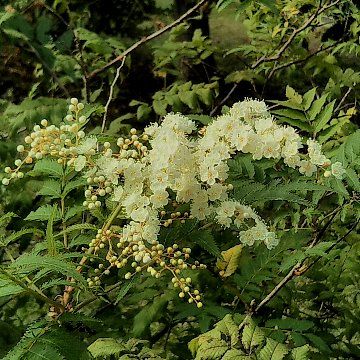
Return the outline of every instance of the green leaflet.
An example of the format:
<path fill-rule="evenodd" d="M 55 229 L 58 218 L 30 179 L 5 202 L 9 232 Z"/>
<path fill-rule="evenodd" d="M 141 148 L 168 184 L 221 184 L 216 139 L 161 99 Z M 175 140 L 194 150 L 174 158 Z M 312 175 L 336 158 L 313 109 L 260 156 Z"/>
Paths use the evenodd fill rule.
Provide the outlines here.
<path fill-rule="evenodd" d="M 39 175 L 39 174 L 52 176 L 56 178 L 61 178 L 63 174 L 63 170 L 62 165 L 61 165 L 54 160 L 53 160 L 45 158 L 36 162 L 33 169 L 30 173 L 30 174 L 35 175 Z"/>
<path fill-rule="evenodd" d="M 261 350 L 259 353 L 259 359 L 262 360 L 282 360 L 289 351 L 289 349 L 283 344 L 279 343 L 276 341 L 272 339 L 268 338 L 266 344 Z"/>
<path fill-rule="evenodd" d="M 0 247 L 6 246 L 15 241 L 19 239 L 24 235 L 31 234 L 37 234 L 35 233 L 41 234 L 41 230 L 39 230 L 35 228 L 30 228 L 32 229 L 23 229 L 15 232 L 9 235 L 4 238 L 0 238 Z"/>
<path fill-rule="evenodd" d="M 263 332 L 254 322 L 250 317 L 246 321 L 243 331 L 241 341 L 246 350 L 248 350 L 262 343 L 265 337 Z"/>
<path fill-rule="evenodd" d="M 41 188 L 38 192 L 38 195 L 47 196 L 49 196 L 53 198 L 60 198 L 61 196 L 61 189 L 59 181 L 55 180 L 46 180 L 48 181 L 44 181 Z"/>
<path fill-rule="evenodd" d="M 53 211 L 53 207 L 50 205 L 43 205 L 36 210 L 29 213 L 25 220 L 48 221 L 52 215 Z M 61 219 L 61 217 L 60 210 L 56 207 L 55 206 L 56 209 L 53 216 L 53 221 L 57 221 Z"/>
<path fill-rule="evenodd" d="M 219 248 L 210 230 L 197 230 L 192 232 L 191 232 L 190 236 L 189 236 L 193 242 L 197 244 L 203 249 L 213 256 L 218 258 L 221 257 L 221 253 Z"/>
<path fill-rule="evenodd" d="M 64 198 L 73 190 L 81 188 L 86 185 L 86 179 L 82 178 L 80 178 L 78 179 L 72 180 L 67 182 L 62 192 L 62 197 Z"/>
<path fill-rule="evenodd" d="M 99 339 L 98 339 L 90 345 L 89 345 L 88 349 L 91 354 L 94 358 L 99 358 L 103 359 L 108 356 L 115 355 L 120 355 L 120 353 L 126 349 L 126 347 L 115 339 L 109 338 L 101 338 Z"/>
<path fill-rule="evenodd" d="M 68 262 L 61 256 L 37 255 L 29 253 L 30 254 L 25 254 L 16 259 L 17 260 L 10 265 L 11 269 L 15 270 L 20 273 L 28 273 L 33 272 L 37 270 L 47 270 L 53 272 L 59 273 L 73 278 L 80 284 L 84 286 L 86 285 L 86 282 L 82 275 L 77 271 L 75 264 Z"/>
<path fill-rule="evenodd" d="M 85 224 L 76 224 L 68 226 L 65 230 L 63 230 L 55 235 L 55 237 L 64 236 L 62 235 L 70 233 L 74 231 L 90 230 L 97 231 L 98 229 L 97 227 L 91 224 L 83 223 Z"/>
<path fill-rule="evenodd" d="M 309 348 L 309 344 L 308 346 L 307 344 L 300 347 L 295 348 L 291 351 L 291 355 L 293 360 L 308 360 Z"/>
<path fill-rule="evenodd" d="M 10 280 L 5 277 L 2 277 L 2 275 L 0 275 L 0 298 L 2 297 L 9 296 L 13 296 L 21 293 L 24 292 L 24 289 L 20 286 L 14 283 Z"/>
<path fill-rule="evenodd" d="M 144 306 L 143 308 L 135 317 L 132 331 L 135 337 L 137 337 L 144 333 L 144 332 L 152 322 L 162 315 L 163 309 L 167 306 L 168 302 L 173 296 L 173 292 L 167 292 L 162 295 L 154 299 L 154 301 Z"/>
<path fill-rule="evenodd" d="M 118 304 L 126 295 L 134 285 L 135 282 L 136 281 L 134 280 L 138 278 L 135 276 L 128 281 L 123 284 L 118 293 L 116 299 L 115 304 Z"/>
<path fill-rule="evenodd" d="M 325 107 L 321 112 L 316 118 L 314 121 L 314 132 L 317 133 L 323 130 L 331 119 L 332 118 L 335 102 L 335 100 L 333 101 L 327 105 Z"/>

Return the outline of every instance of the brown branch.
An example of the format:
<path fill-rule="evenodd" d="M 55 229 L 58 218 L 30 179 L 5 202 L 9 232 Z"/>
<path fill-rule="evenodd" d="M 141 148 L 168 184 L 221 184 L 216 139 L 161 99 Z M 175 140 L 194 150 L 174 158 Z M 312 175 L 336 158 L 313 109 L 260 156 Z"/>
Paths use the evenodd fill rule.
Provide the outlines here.
<path fill-rule="evenodd" d="M 221 101 L 218 105 L 217 104 L 210 113 L 210 116 L 213 116 L 222 105 L 226 103 L 226 102 L 239 85 L 239 83 L 235 83 L 231 89 L 228 93 Z"/>
<path fill-rule="evenodd" d="M 340 101 L 338 105 L 334 111 L 334 113 L 335 113 L 341 109 L 341 107 L 352 90 L 352 87 L 349 87 L 347 91 L 344 95 Z"/>
<path fill-rule="evenodd" d="M 298 34 L 300 33 L 309 27 L 316 18 L 319 15 L 331 7 L 336 5 L 341 0 L 337 0 L 333 2 L 328 4 L 321 7 L 319 3 L 319 5 L 317 9 L 302 26 L 293 30 L 293 31 L 287 40 L 283 45 L 277 52 L 275 55 L 269 57 L 263 56 L 254 63 L 251 67 L 251 69 L 255 69 L 256 68 L 261 64 L 265 62 L 277 61 L 291 44 Z"/>
<path fill-rule="evenodd" d="M 256 307 L 254 310 L 250 311 L 251 314 L 255 314 L 265 305 L 272 300 L 279 291 L 291 280 L 295 277 L 302 275 L 306 272 L 316 263 L 323 257 L 319 256 L 316 260 L 307 265 L 303 265 L 307 259 L 307 258 L 296 264 L 289 272 L 274 288 Z M 324 252 L 329 253 L 332 249 L 342 241 L 356 228 L 359 223 L 360 219 L 358 219 L 348 231 L 333 244 Z M 313 247 L 316 243 L 314 240 L 309 247 L 309 248 Z M 324 228 L 329 226 L 331 224 L 325 224 Z M 324 231 L 319 231 L 322 235 L 326 232 Z M 319 239 L 319 235 L 315 238 Z M 330 218 L 333 219 L 334 217 Z"/>
<path fill-rule="evenodd" d="M 208 2 L 212 0 L 202 0 L 194 6 L 173 22 L 148 36 L 144 37 L 140 40 L 135 43 L 130 47 L 124 51 L 118 56 L 114 59 L 102 67 L 92 72 L 88 77 L 89 79 L 93 77 L 119 62 L 123 60 L 122 59 L 140 46 L 149 41 L 158 37 L 176 26 L 182 22 Z"/>
<path fill-rule="evenodd" d="M 316 51 L 301 59 L 294 60 L 284 64 L 276 66 L 272 69 L 269 75 L 266 80 L 269 81 L 276 71 L 277 71 L 287 67 L 308 61 L 311 58 L 317 55 L 322 52 L 326 51 L 336 46 L 338 44 L 336 43 L 333 44 L 328 46 L 324 48 L 320 48 L 320 49 Z"/>

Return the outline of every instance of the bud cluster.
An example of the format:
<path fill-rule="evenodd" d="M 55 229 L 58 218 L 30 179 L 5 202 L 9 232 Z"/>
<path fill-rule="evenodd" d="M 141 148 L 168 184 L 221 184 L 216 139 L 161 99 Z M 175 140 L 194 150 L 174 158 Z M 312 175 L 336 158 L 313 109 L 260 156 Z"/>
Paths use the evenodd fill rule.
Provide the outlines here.
<path fill-rule="evenodd" d="M 49 125 L 46 119 L 41 120 L 40 125 L 35 125 L 32 132 L 24 138 L 25 145 L 17 145 L 17 150 L 22 159 L 16 159 L 14 163 L 16 168 L 6 167 L 5 173 L 11 175 L 2 179 L 3 185 L 8 185 L 11 179 L 18 178 L 22 178 L 24 175 L 20 168 L 25 164 L 32 164 L 36 161 L 46 157 L 50 157 L 57 160 L 59 164 L 71 166 L 74 162 L 78 154 L 78 145 L 85 136 L 85 133 L 81 129 L 87 120 L 85 116 L 80 116 L 80 112 L 84 109 L 84 105 L 75 98 L 72 98 L 69 108 L 70 114 L 65 117 L 63 123 L 58 127 L 54 125 Z"/>
<path fill-rule="evenodd" d="M 110 230 L 105 230 L 99 229 L 95 238 L 91 240 L 87 252 L 105 258 L 108 262 L 107 268 L 102 264 L 94 270 L 95 276 L 87 278 L 89 286 L 99 286 L 101 283 L 101 277 L 110 273 L 111 268 L 121 269 L 125 268 L 129 270 L 123 277 L 128 280 L 138 273 L 145 271 L 155 278 L 159 278 L 166 273 L 170 273 L 172 277 L 172 283 L 174 287 L 179 289 L 179 297 L 183 298 L 187 295 L 189 303 L 195 303 L 199 308 L 202 307 L 201 296 L 198 289 L 193 288 L 191 277 L 181 277 L 182 271 L 187 270 L 205 269 L 207 267 L 196 260 L 192 265 L 189 261 L 191 252 L 191 248 L 180 248 L 176 243 L 166 248 L 156 240 L 151 245 L 141 237 L 141 233 L 137 232 L 135 228 L 130 228 L 126 225 L 121 233 Z"/>

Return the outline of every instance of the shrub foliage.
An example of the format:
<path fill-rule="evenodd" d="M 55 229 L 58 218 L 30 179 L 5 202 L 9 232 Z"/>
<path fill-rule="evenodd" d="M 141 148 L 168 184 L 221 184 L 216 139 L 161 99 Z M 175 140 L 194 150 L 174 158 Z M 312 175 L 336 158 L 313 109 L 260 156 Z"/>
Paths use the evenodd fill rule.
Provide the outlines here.
<path fill-rule="evenodd" d="M 1 94 L 0 105 L 0 194 L 0 356 L 4 359 L 77 359 L 263 359 L 359 359 L 359 213 L 360 138 L 357 109 L 360 77 L 359 61 L 359 7 L 354 1 L 258 0 L 181 1 L 177 0 L 88 2 L 79 0 L 43 1 L 18 0 L 10 2 L 0 1 Z"/>

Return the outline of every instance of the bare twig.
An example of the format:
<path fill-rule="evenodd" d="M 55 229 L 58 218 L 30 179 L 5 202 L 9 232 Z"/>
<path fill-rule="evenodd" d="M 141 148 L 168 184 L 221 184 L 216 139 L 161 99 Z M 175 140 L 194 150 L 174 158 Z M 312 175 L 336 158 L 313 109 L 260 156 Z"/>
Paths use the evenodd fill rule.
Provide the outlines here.
<path fill-rule="evenodd" d="M 158 37 L 164 33 L 175 27 L 199 9 L 205 4 L 212 0 L 202 0 L 194 6 L 173 22 L 148 36 L 144 37 L 140 40 L 135 43 L 130 47 L 124 51 L 118 56 L 114 59 L 102 67 L 94 71 L 90 74 L 88 78 L 91 78 L 107 69 L 122 60 L 126 56 L 128 55 L 137 48 L 147 42 L 153 39 Z"/>
<path fill-rule="evenodd" d="M 105 109 L 102 123 L 101 132 L 102 133 L 104 132 L 105 128 L 108 110 L 110 104 L 112 100 L 113 95 L 114 87 L 120 75 L 120 71 L 124 65 L 126 58 L 126 56 L 124 56 L 122 60 L 121 65 L 117 68 L 115 77 L 110 87 L 109 97 L 105 106 Z"/>
<path fill-rule="evenodd" d="M 331 7 L 336 5 L 341 0 L 337 0 L 333 2 L 323 6 L 319 5 L 317 9 L 302 26 L 293 30 L 293 31 L 287 40 L 277 52 L 275 55 L 267 57 L 265 55 L 258 59 L 251 67 L 251 69 L 255 69 L 261 64 L 265 62 L 277 61 L 291 44 L 297 35 L 309 27 L 316 18 L 319 15 Z"/>
<path fill-rule="evenodd" d="M 287 63 L 280 65 L 274 67 L 271 71 L 269 75 L 266 80 L 269 81 L 276 71 L 277 73 L 277 71 L 287 67 L 308 61 L 311 58 L 317 55 L 322 52 L 326 51 L 336 46 L 338 42 L 324 48 L 320 48 L 320 49 L 314 52 L 303 58 L 291 61 Z"/>
<path fill-rule="evenodd" d="M 344 95 L 340 101 L 338 105 L 334 111 L 334 113 L 335 113 L 340 110 L 342 105 L 352 90 L 352 87 L 349 87 L 347 91 Z"/>
<path fill-rule="evenodd" d="M 284 287 L 295 275 L 298 270 L 301 266 L 301 262 L 298 262 L 289 272 L 274 288 L 257 306 L 253 312 L 253 313 L 257 313 L 260 309 L 262 307 L 266 304 Z"/>
<path fill-rule="evenodd" d="M 235 83 L 231 89 L 228 93 L 218 105 L 216 105 L 210 113 L 210 116 L 213 116 L 223 104 L 227 103 L 226 102 L 239 85 L 239 83 Z"/>

